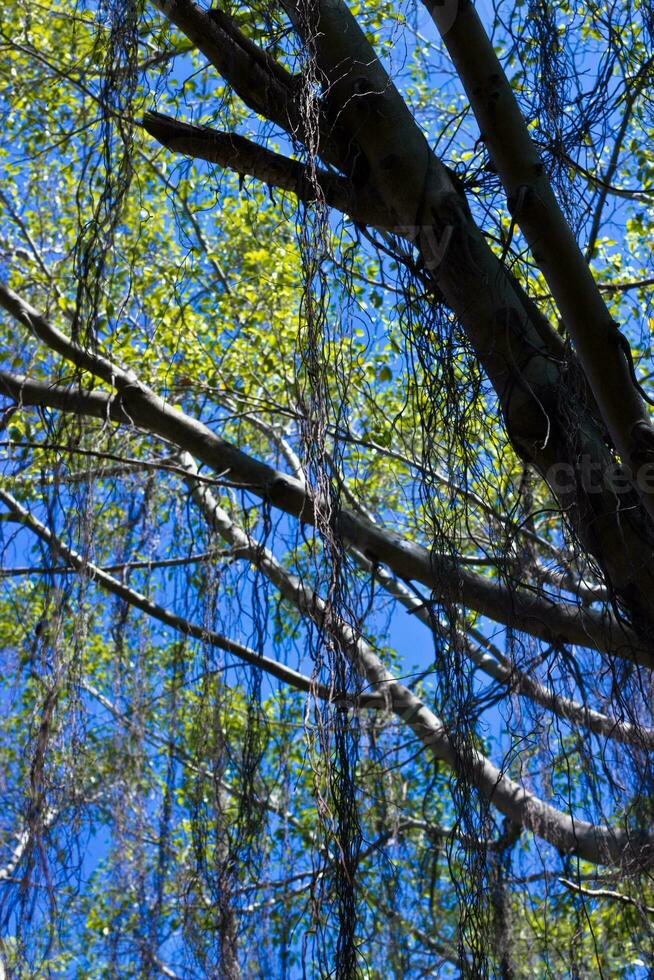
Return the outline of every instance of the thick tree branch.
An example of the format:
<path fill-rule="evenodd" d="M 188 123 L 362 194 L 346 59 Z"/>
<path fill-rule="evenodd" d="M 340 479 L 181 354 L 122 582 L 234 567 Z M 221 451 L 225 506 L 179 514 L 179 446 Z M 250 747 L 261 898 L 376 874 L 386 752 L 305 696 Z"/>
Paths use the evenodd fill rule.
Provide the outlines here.
<path fill-rule="evenodd" d="M 491 579 L 474 573 L 446 557 L 432 554 L 426 548 L 343 508 L 336 517 L 336 528 L 348 546 L 353 546 L 374 563 L 388 565 L 399 578 L 418 581 L 449 601 L 461 603 L 498 622 L 524 631 L 549 642 L 558 641 L 587 646 L 648 666 L 654 664 L 651 648 L 611 614 L 551 600 L 534 592 L 508 588 Z M 129 385 L 123 384 L 115 397 L 93 391 L 85 406 L 85 392 L 75 391 L 71 400 L 67 398 L 66 389 L 0 371 L 0 387 L 19 403 L 64 408 L 99 418 L 137 426 L 176 445 L 224 476 L 234 485 L 247 489 L 289 514 L 310 525 L 314 520 L 313 504 L 304 485 L 296 479 L 246 455 L 198 421 L 171 407 L 130 375 Z M 114 378 L 123 377 L 122 369 L 115 368 Z M 103 371 L 107 360 L 100 358 L 100 367 Z"/>
<path fill-rule="evenodd" d="M 301 109 L 302 80 L 292 75 L 267 52 L 261 49 L 244 34 L 229 16 L 219 9 L 205 10 L 191 0 L 153 0 L 153 4 L 187 37 L 218 71 L 250 109 L 281 127 L 295 140 L 305 142 L 307 122 Z M 338 126 L 326 119 L 317 101 L 314 108 L 320 131 L 319 154 L 325 160 L 347 174 L 351 157 L 349 142 Z"/>
<path fill-rule="evenodd" d="M 295 129 L 299 124 L 299 116 L 294 101 L 296 86 L 293 76 L 263 51 L 259 51 L 253 43 L 241 44 L 236 34 L 243 36 L 235 25 L 229 30 L 229 19 L 224 16 L 216 18 L 191 0 L 154 0 L 154 4 L 192 43 L 233 87 L 242 100 L 255 112 L 264 116 L 286 130 Z"/>
<path fill-rule="evenodd" d="M 333 611 L 307 586 L 281 566 L 269 550 L 236 526 L 225 510 L 220 507 L 208 488 L 195 480 L 197 469 L 193 460 L 186 453 L 180 460 L 188 468 L 191 493 L 210 525 L 234 550 L 257 567 L 279 590 L 284 598 L 333 638 L 356 671 L 366 679 L 372 691 L 384 696 L 390 709 L 409 727 L 436 759 L 442 760 L 456 772 L 461 768 L 468 770 L 441 720 L 414 694 L 388 671 L 373 648 Z M 629 833 L 580 821 L 550 806 L 507 776 L 478 751 L 474 751 L 470 778 L 479 791 L 502 813 L 518 826 L 527 828 L 562 851 L 596 863 L 648 865 L 654 858 L 654 837 L 631 841 Z"/>
<path fill-rule="evenodd" d="M 319 168 L 312 174 L 299 162 L 264 148 L 237 134 L 221 132 L 211 128 L 183 123 L 159 113 L 147 112 L 143 119 L 143 128 L 155 139 L 168 149 L 196 159 L 201 159 L 232 170 L 239 174 L 253 176 L 267 184 L 291 192 L 304 202 L 316 201 L 321 194 L 327 204 L 348 215 L 358 223 L 388 228 L 392 225 L 388 212 L 373 192 L 364 188 L 357 191 L 348 179 Z"/>
<path fill-rule="evenodd" d="M 474 220 L 462 189 L 454 183 L 453 175 L 434 155 L 398 91 L 380 63 L 366 35 L 343 0 L 319 0 L 316 11 L 320 26 L 307 24 L 297 0 L 285 0 L 289 14 L 305 41 L 315 47 L 318 64 L 325 77 L 325 94 L 360 147 L 367 178 L 420 250 L 425 268 L 447 305 L 459 318 L 499 398 L 511 443 L 521 457 L 531 462 L 549 484 L 585 546 L 600 563 L 612 587 L 643 631 L 654 634 L 651 611 L 654 603 L 654 575 L 652 571 L 654 535 L 633 488 L 629 499 L 618 500 L 612 486 L 602 484 L 589 490 L 579 478 L 560 486 L 555 477 L 561 464 L 576 475 L 581 457 L 602 474 L 614 473 L 617 462 L 606 444 L 603 422 L 588 398 L 579 394 L 581 377 L 573 359 L 565 366 L 551 328 L 529 302 L 492 251 Z M 569 414 L 574 412 L 579 421 L 570 433 Z M 635 392 L 630 381 L 625 406 Z"/>
<path fill-rule="evenodd" d="M 491 158 L 505 189 L 509 208 L 529 243 L 534 259 L 543 273 L 573 341 L 583 369 L 614 444 L 622 459 L 635 474 L 645 460 L 654 460 L 654 430 L 646 407 L 634 381 L 629 345 L 612 318 L 569 224 L 563 214 L 514 94 L 472 0 L 451 0 L 452 16 L 443 18 L 432 3 L 427 4 L 463 84 Z M 654 521 L 654 494 L 639 481 L 637 487 L 650 518 Z"/>

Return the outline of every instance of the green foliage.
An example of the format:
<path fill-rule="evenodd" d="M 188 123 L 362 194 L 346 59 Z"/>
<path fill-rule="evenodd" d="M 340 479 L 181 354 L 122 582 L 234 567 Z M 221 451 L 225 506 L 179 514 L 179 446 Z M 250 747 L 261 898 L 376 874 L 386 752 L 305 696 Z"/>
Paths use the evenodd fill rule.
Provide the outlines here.
<path fill-rule="evenodd" d="M 468 951 L 461 896 L 474 895 L 496 941 L 485 953 L 491 975 L 632 977 L 651 960 L 648 920 L 654 899 L 647 875 L 627 873 L 619 886 L 629 903 L 591 894 L 614 884 L 606 873 L 548 849 L 543 859 L 529 834 L 512 843 L 510 874 L 491 845 L 481 887 L 465 840 L 473 831 L 496 841 L 502 823 L 471 795 L 462 818 L 455 782 L 390 711 L 344 710 L 288 688 L 204 642 L 182 636 L 72 571 L 65 556 L 12 521 L 0 523 L 7 568 L 31 565 L 34 575 L 2 578 L 0 636 L 5 684 L 0 736 L 3 806 L 0 841 L 7 868 L 26 823 L 30 839 L 15 870 L 3 875 L 1 957 L 8 975 L 19 977 L 219 976 L 235 934 L 243 976 L 328 976 L 338 930 L 335 878 L 342 857 L 338 806 L 339 732 L 349 739 L 357 809 L 356 934 L 362 977 L 456 976 Z M 497 403 L 457 322 L 427 294 L 410 249 L 391 258 L 379 238 L 280 191 L 160 149 L 137 124 L 152 104 L 188 119 L 247 134 L 289 154 L 288 139 L 266 128 L 150 5 L 138 9 L 138 73 L 125 120 L 108 112 L 100 97 L 113 4 L 5 3 L 0 12 L 0 115 L 8 138 L 0 148 L 0 255 L 10 284 L 60 327 L 135 373 L 171 404 L 254 456 L 311 481 L 313 453 L 320 454 L 334 499 L 502 584 L 528 564 L 525 526 L 547 555 L 568 553 L 555 499 L 508 445 Z M 225 548 L 194 505 L 174 445 L 137 428 L 21 406 L 5 415 L 3 483 L 70 546 L 150 599 L 337 689 L 340 681 L 327 629 L 313 626 L 233 549 Z M 384 594 L 363 566 L 234 486 L 229 473 L 202 471 L 221 507 L 317 593 L 328 594 L 333 608 L 456 729 L 462 699 L 472 716 L 470 744 L 498 758 L 515 778 L 533 765 L 535 789 L 581 813 L 614 816 L 650 814 L 649 792 L 629 769 L 621 787 L 611 777 L 611 747 L 596 790 L 581 734 L 567 722 L 520 715 L 516 700 L 484 680 L 469 666 L 463 679 L 444 668 L 448 638 L 422 630 Z M 527 257 L 443 52 L 413 8 L 378 2 L 351 6 L 430 140 L 461 175 L 492 246 L 550 318 L 556 314 L 544 279 Z M 652 132 L 638 99 L 611 185 L 638 188 L 599 232 L 590 252 L 593 269 L 628 331 L 637 364 L 649 354 L 651 241 L 654 234 Z M 531 23 L 539 5 L 515 3 L 497 23 L 497 44 L 538 141 L 549 135 L 538 87 L 543 68 Z M 631 78 L 647 57 L 637 3 L 630 32 L 613 39 L 606 4 L 550 6 L 562 35 L 574 29 L 588 47 L 577 68 L 589 68 L 608 38 L 616 44 L 610 79 Z M 544 147 L 553 168 L 592 203 L 612 148 L 607 140 L 622 98 L 608 99 L 576 144 Z M 99 392 L 108 388 L 31 338 L 6 317 L 2 366 L 38 380 Z M 131 174 L 96 230 L 106 252 L 96 305 L 80 306 L 76 261 L 124 148 L 128 129 Z M 233 10 L 240 29 L 293 72 L 302 68 L 296 41 L 278 8 Z M 526 670 L 547 663 L 548 652 L 526 642 L 517 659 Z M 472 610 L 455 609 L 456 629 L 493 628 Z M 322 316 L 318 363 L 311 361 L 312 297 Z M 503 973 L 500 918 L 510 937 L 510 973 Z M 582 229 L 590 211 L 570 202 L 570 214 Z M 590 580 L 594 570 L 582 554 L 573 569 Z M 573 891 L 561 880 L 578 878 L 589 893 Z"/>

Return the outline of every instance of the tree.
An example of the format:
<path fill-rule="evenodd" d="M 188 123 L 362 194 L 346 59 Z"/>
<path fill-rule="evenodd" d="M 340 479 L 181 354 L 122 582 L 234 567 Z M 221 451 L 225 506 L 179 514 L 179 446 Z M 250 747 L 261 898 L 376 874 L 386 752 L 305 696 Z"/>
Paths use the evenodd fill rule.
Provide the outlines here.
<path fill-rule="evenodd" d="M 9 975 L 27 976 L 646 976 L 652 968 L 652 667 L 654 663 L 654 435 L 649 364 L 654 167 L 651 151 L 654 20 L 647 4 L 524 2 L 348 5 L 340 0 L 204 7 L 191 0 L 78 0 L 76 7 L 34 1 L 2 7 L 0 103 L 7 140 L 2 152 L 3 465 L 3 668 L 2 960 Z"/>

